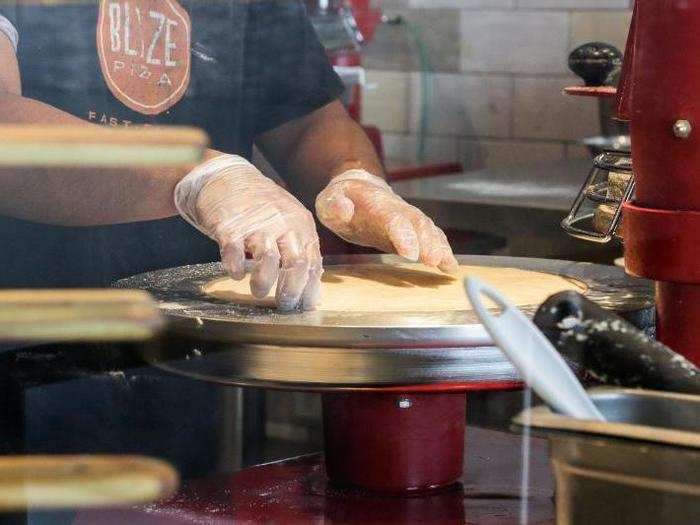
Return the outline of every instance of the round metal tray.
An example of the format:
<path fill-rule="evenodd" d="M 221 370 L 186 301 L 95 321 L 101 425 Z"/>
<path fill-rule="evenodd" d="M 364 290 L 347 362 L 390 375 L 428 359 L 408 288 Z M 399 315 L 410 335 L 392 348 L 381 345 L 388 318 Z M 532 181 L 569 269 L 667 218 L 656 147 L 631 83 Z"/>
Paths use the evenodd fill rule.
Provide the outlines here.
<path fill-rule="evenodd" d="M 147 290 L 154 296 L 169 321 L 171 333 L 207 341 L 280 345 L 358 348 L 441 348 L 490 346 L 492 342 L 473 312 L 465 295 L 465 310 L 434 312 L 366 312 L 319 311 L 282 313 L 273 309 L 233 304 L 207 296 L 200 290 L 204 284 L 225 274 L 219 263 L 211 263 L 163 270 L 139 275 L 119 281 L 115 286 Z M 649 281 L 629 277 L 618 267 L 553 260 L 484 256 L 458 256 L 460 263 L 477 266 L 518 268 L 552 274 L 584 282 L 588 287 L 585 295 L 602 306 L 618 312 L 642 311 L 653 307 L 653 288 Z M 390 262 L 400 262 L 398 257 L 385 255 L 355 255 L 325 258 L 324 265 Z M 526 314 L 533 315 L 539 304 L 521 307 Z"/>
<path fill-rule="evenodd" d="M 170 269 L 144 274 L 120 281 L 116 286 L 143 289 L 153 293 L 170 322 L 169 337 L 144 349 L 144 357 L 158 367 L 170 372 L 206 381 L 235 385 L 313 391 L 439 392 L 512 388 L 518 386 L 519 378 L 511 364 L 491 340 L 471 310 L 465 294 L 465 310 L 455 312 L 406 312 L 396 313 L 296 312 L 283 314 L 271 309 L 235 305 L 206 296 L 201 291 L 201 285 L 225 274 L 218 263 Z M 621 268 L 563 261 L 483 256 L 459 256 L 460 263 L 469 265 L 518 268 L 555 274 L 585 282 L 588 287 L 586 295 L 603 306 L 624 314 L 643 325 L 653 320 L 653 296 L 651 282 L 627 277 Z M 350 256 L 326 258 L 325 265 L 400 261 L 393 256 Z M 522 309 L 531 316 L 539 305 L 529 305 Z"/>
<path fill-rule="evenodd" d="M 150 346 L 142 349 L 142 355 L 155 366 L 169 372 L 204 381 L 232 385 L 310 391 L 374 390 L 405 385 L 397 390 L 404 392 L 487 390 L 519 386 L 520 378 L 512 365 L 497 347 L 431 348 L 350 348 L 255 345 L 233 343 L 221 344 L 169 341 L 159 346 Z"/>

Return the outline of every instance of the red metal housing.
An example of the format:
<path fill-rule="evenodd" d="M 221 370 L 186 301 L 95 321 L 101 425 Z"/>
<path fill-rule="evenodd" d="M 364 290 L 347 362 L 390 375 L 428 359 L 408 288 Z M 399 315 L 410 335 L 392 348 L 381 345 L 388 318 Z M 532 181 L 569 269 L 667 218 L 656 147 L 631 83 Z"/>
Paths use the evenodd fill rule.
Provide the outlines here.
<path fill-rule="evenodd" d="M 696 363 L 700 363 L 700 226 L 700 8 L 700 2 L 684 0 L 637 0 L 618 95 L 618 112 L 621 117 L 630 120 L 633 162 L 636 179 L 636 201 L 624 206 L 625 254 L 627 269 L 631 274 L 657 280 L 657 322 L 659 339 Z"/>

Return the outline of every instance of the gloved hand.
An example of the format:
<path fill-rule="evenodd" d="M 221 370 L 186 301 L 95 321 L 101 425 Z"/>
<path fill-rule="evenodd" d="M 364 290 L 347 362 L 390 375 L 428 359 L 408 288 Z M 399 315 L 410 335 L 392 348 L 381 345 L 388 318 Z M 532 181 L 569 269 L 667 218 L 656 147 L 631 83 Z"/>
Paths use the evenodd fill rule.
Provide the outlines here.
<path fill-rule="evenodd" d="M 320 279 L 323 271 L 318 237 L 313 216 L 297 199 L 266 177 L 244 158 L 233 155 L 223 155 L 208 161 L 197 167 L 177 184 L 174 194 L 175 204 L 181 215 L 196 228 L 218 242 L 224 267 L 233 279 L 240 280 L 245 276 L 245 249 L 252 253 L 254 259 L 250 284 L 252 294 L 256 297 L 265 297 L 277 280 L 276 301 L 280 309 L 289 310 L 299 306 L 311 310 L 319 303 Z"/>
<path fill-rule="evenodd" d="M 425 214 L 399 197 L 384 180 L 360 169 L 347 171 L 332 179 L 326 188 L 317 196 L 316 203 L 317 216 L 324 225 L 344 239 L 352 243 L 375 248 L 387 252 L 394 252 L 412 261 L 420 261 L 429 266 L 437 267 L 446 272 L 454 271 L 458 265 L 445 235 Z"/>

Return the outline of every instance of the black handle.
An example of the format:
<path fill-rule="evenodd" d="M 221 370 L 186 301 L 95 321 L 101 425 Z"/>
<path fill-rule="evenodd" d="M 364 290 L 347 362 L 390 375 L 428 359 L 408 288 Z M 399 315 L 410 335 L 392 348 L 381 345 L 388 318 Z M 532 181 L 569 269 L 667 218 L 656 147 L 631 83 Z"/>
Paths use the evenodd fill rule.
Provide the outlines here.
<path fill-rule="evenodd" d="M 544 302 L 535 314 L 534 322 L 559 351 L 564 356 L 583 368 L 590 374 L 604 383 L 627 387 L 638 387 L 696 394 L 700 394 L 700 369 L 686 359 L 659 342 L 652 339 L 622 318 L 602 308 L 577 292 L 569 291 L 553 295 Z"/>
<path fill-rule="evenodd" d="M 570 53 L 568 62 L 570 70 L 583 79 L 586 86 L 602 86 L 611 84 L 610 79 L 613 73 L 621 68 L 623 55 L 617 48 L 611 45 L 599 42 L 592 42 L 580 46 Z"/>

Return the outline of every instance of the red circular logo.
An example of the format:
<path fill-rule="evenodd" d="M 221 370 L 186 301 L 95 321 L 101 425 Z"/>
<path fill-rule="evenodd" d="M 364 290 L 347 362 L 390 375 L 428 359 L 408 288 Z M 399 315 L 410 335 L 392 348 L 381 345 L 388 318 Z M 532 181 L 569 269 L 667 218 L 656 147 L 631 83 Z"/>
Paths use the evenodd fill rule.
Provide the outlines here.
<path fill-rule="evenodd" d="M 183 96 L 189 84 L 190 67 L 191 22 L 188 13 L 174 0 L 101 0 L 97 31 L 97 45 L 102 73 L 109 88 L 116 98 L 130 108 L 142 114 L 153 115 L 161 113 L 176 104 Z"/>

